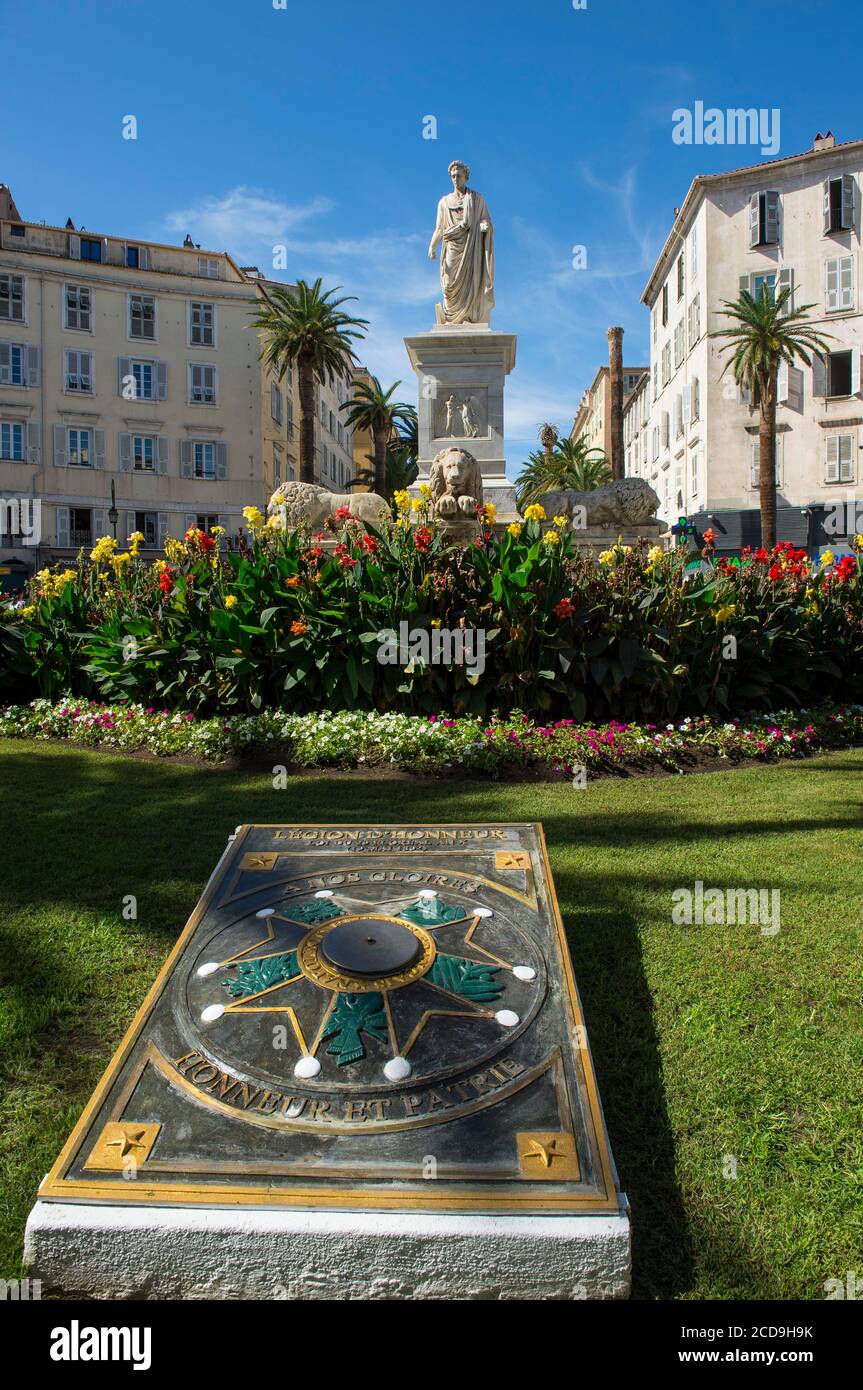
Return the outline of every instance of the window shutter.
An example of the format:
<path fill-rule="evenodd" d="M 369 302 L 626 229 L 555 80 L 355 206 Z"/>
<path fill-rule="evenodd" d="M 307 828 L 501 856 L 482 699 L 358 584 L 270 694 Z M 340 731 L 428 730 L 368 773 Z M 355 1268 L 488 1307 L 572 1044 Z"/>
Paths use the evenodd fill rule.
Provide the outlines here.
<path fill-rule="evenodd" d="M 681 394 L 677 394 L 674 399 L 673 415 L 674 417 L 674 435 L 676 439 L 682 431 L 682 427 L 683 423 L 682 419 L 683 407 Z"/>
<path fill-rule="evenodd" d="M 29 388 L 39 386 L 40 352 L 38 346 L 28 345 L 26 351 L 26 384 Z"/>
<path fill-rule="evenodd" d="M 661 437 L 662 447 L 667 448 L 669 444 L 669 413 L 663 410 L 661 417 L 661 428 L 662 432 Z"/>
<path fill-rule="evenodd" d="M 56 507 L 56 533 L 58 546 L 67 547 L 70 545 L 70 509 L 67 507 Z"/>
<path fill-rule="evenodd" d="M 164 474 L 168 472 L 169 450 L 169 441 L 160 435 L 156 440 L 156 447 L 155 470 L 160 474 Z"/>
<path fill-rule="evenodd" d="M 154 398 L 158 400 L 163 400 L 167 399 L 168 364 L 164 361 L 156 361 L 154 365 L 155 367 L 155 394 Z"/>
<path fill-rule="evenodd" d="M 150 257 L 149 248 L 143 246 L 138 248 L 138 254 L 139 268 L 147 271 L 150 267 Z"/>
<path fill-rule="evenodd" d="M 752 394 L 750 388 L 744 384 L 741 384 L 739 388 L 741 403 L 750 407 L 752 406 Z"/>
<path fill-rule="evenodd" d="M 224 546 L 227 537 L 231 532 L 231 519 L 229 516 L 220 514 L 218 517 L 218 525 L 223 528 L 226 533 L 225 537 L 221 538 L 222 545 Z"/>
<path fill-rule="evenodd" d="M 825 234 L 829 233 L 831 229 L 830 194 L 830 180 L 826 179 L 823 183 L 822 188 L 823 230 Z"/>
<path fill-rule="evenodd" d="M 190 529 L 197 529 L 197 514 L 186 514 L 184 518 L 184 532 Z"/>
<path fill-rule="evenodd" d="M 749 274 L 739 276 L 739 292 L 744 292 L 751 293 L 751 278 Z"/>
<path fill-rule="evenodd" d="M 777 285 L 777 296 L 787 289 L 789 292 L 789 296 L 783 307 L 783 316 L 792 312 L 793 308 L 794 273 L 793 268 L 784 267 L 779 270 Z"/>
<path fill-rule="evenodd" d="M 55 424 L 53 428 L 54 465 L 58 467 L 64 467 L 67 463 L 67 446 L 66 431 L 64 426 Z"/>
<path fill-rule="evenodd" d="M 839 306 L 843 309 L 853 309 L 855 304 L 855 269 L 856 263 L 854 254 L 840 258 L 838 282 L 839 294 Z"/>
<path fill-rule="evenodd" d="M 778 366 L 776 388 L 776 398 L 778 403 L 787 403 L 789 391 L 788 362 L 782 359 Z"/>
<path fill-rule="evenodd" d="M 750 440 L 750 487 L 753 489 L 758 489 L 760 485 L 760 467 L 759 440 L 756 438 Z"/>
<path fill-rule="evenodd" d="M 122 397 L 124 386 L 124 378 L 131 376 L 131 358 L 122 356 L 118 358 L 118 394 Z"/>
<path fill-rule="evenodd" d="M 193 476 L 193 446 L 190 440 L 182 439 L 179 441 L 180 473 L 181 477 L 190 478 Z"/>
<path fill-rule="evenodd" d="M 815 353 L 813 353 L 812 358 L 813 385 L 812 393 L 814 397 L 825 397 L 827 394 L 827 362 Z"/>
<path fill-rule="evenodd" d="M 765 196 L 765 241 L 770 244 L 775 244 L 779 242 L 779 228 L 780 196 L 777 191 L 768 191 Z"/>
<path fill-rule="evenodd" d="M 27 427 L 27 461 L 32 465 L 39 465 L 40 461 L 41 447 L 41 428 L 39 424 L 30 423 Z"/>
<path fill-rule="evenodd" d="M 844 434 L 839 437 L 839 481 L 844 482 L 854 482 L 853 446 L 855 437 L 851 434 Z"/>
<path fill-rule="evenodd" d="M 694 378 L 692 385 L 692 419 L 697 421 L 700 417 L 700 382 L 698 378 Z"/>
<path fill-rule="evenodd" d="M 135 511 L 124 511 L 124 541 L 127 546 L 131 536 L 135 531 Z"/>
<path fill-rule="evenodd" d="M 108 517 L 106 508 L 93 508 L 93 539 L 97 540 L 109 534 Z"/>
<path fill-rule="evenodd" d="M 164 513 L 158 513 L 158 545 L 160 549 L 164 549 L 165 542 L 168 534 L 168 515 Z"/>
<path fill-rule="evenodd" d="M 120 471 L 132 471 L 132 447 L 131 434 L 122 432 L 118 436 L 118 454 Z"/>
<path fill-rule="evenodd" d="M 825 308 L 827 312 L 835 311 L 839 306 L 839 258 L 831 258 L 825 262 Z"/>
<path fill-rule="evenodd" d="M 0 343 L 0 384 L 7 385 L 11 384 L 11 344 L 5 343 Z"/>
<path fill-rule="evenodd" d="M 852 229 L 855 224 L 855 177 L 850 174 L 844 174 L 842 178 L 842 229 Z"/>
<path fill-rule="evenodd" d="M 228 476 L 228 463 L 227 458 L 228 446 L 225 441 L 218 441 L 215 446 L 216 460 L 216 476 L 217 480 L 226 480 Z"/>
<path fill-rule="evenodd" d="M 69 253 L 70 258 L 76 259 L 80 259 L 80 236 L 76 235 L 70 234 L 68 239 Z"/>
<path fill-rule="evenodd" d="M 760 219 L 759 214 L 759 194 L 755 193 L 751 195 L 749 202 L 749 243 L 750 247 L 756 247 L 759 243 L 759 223 Z"/>
<path fill-rule="evenodd" d="M 685 387 L 682 399 L 682 422 L 685 427 L 689 425 L 692 418 L 692 396 L 693 388 L 691 384 Z"/>
<path fill-rule="evenodd" d="M 855 346 L 851 350 L 851 395 L 859 395 L 861 384 L 860 361 L 860 348 Z"/>
<path fill-rule="evenodd" d="M 830 435 L 826 437 L 825 470 L 825 483 L 835 483 L 839 481 L 839 435 Z"/>
<path fill-rule="evenodd" d="M 104 468 L 106 460 L 106 438 L 104 429 L 97 429 L 93 431 L 94 437 L 94 466 L 97 468 Z"/>

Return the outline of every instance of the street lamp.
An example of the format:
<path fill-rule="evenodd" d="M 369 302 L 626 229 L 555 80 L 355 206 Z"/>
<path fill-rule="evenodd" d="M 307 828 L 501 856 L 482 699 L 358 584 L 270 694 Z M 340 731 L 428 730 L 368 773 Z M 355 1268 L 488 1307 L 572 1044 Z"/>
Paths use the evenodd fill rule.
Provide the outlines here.
<path fill-rule="evenodd" d="M 115 490 L 115 483 L 113 479 L 111 481 L 111 506 L 108 513 L 108 518 L 113 530 L 113 535 L 115 542 L 117 538 L 117 526 L 119 515 L 116 505 Z"/>

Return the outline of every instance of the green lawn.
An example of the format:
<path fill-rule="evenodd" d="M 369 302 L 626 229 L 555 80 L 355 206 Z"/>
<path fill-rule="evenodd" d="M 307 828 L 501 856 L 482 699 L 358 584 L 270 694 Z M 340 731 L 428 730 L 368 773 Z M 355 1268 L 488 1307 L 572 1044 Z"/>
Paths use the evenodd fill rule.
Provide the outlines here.
<path fill-rule="evenodd" d="M 824 1281 L 859 1267 L 863 1239 L 863 1042 L 861 984 L 863 901 L 863 751 L 846 752 L 794 764 L 694 776 L 598 782 L 588 787 L 363 778 L 354 774 L 297 777 L 275 791 L 267 774 L 133 760 L 55 745 L 0 741 L 3 858 L 0 879 L 0 1202 L 0 1277 L 16 1276 L 24 1222 L 36 1189 L 194 903 L 233 826 L 242 821 L 543 820 L 587 1019 L 613 1149 L 633 1213 L 636 1297 L 821 1299 Z M 674 926 L 670 893 L 698 879 L 711 886 L 780 888 L 783 929 L 771 938 L 752 926 Z M 137 896 L 139 921 L 123 921 L 122 897 Z M 737 1179 L 724 1176 L 728 1155 L 737 1160 Z"/>

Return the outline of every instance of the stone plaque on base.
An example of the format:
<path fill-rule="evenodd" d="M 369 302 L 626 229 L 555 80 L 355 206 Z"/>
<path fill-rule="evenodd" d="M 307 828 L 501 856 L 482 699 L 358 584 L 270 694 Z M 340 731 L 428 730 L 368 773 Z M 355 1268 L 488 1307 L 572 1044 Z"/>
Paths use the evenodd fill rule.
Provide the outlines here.
<path fill-rule="evenodd" d="M 541 827 L 530 823 L 401 826 L 243 826 L 232 839 L 191 918 L 41 1190 L 28 1227 L 26 1260 L 45 1283 L 97 1296 L 280 1297 L 622 1297 L 628 1289 L 629 1225 L 616 1177 Z M 399 1270 L 395 1292 L 386 1271 Z M 249 1277 L 236 1287 L 245 1260 Z"/>

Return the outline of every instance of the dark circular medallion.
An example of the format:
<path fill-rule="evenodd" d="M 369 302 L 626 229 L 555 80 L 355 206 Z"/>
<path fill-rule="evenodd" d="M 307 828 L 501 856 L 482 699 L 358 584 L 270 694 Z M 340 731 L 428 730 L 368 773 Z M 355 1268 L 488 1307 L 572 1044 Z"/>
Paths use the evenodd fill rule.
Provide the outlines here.
<path fill-rule="evenodd" d="M 321 940 L 320 951 L 327 963 L 348 975 L 383 977 L 402 971 L 414 963 L 422 952 L 422 942 L 405 926 L 370 917 L 353 919 L 328 931 Z"/>

